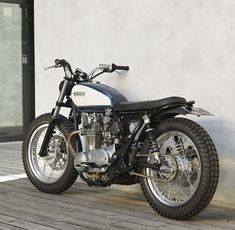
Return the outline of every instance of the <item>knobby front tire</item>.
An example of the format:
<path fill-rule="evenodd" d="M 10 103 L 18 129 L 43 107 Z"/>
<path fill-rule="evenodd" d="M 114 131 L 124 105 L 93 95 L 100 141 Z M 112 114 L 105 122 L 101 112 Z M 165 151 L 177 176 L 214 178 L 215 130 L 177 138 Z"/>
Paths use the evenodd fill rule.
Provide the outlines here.
<path fill-rule="evenodd" d="M 51 118 L 51 114 L 43 114 L 34 120 L 31 124 L 26 133 L 23 141 L 23 145 L 22 158 L 25 171 L 29 179 L 34 186 L 41 191 L 47 193 L 59 194 L 59 193 L 63 192 L 72 186 L 76 180 L 78 176 L 78 172 L 74 167 L 74 158 L 71 154 L 67 152 L 67 140 L 69 136 L 74 129 L 73 125 L 68 119 L 61 115 L 60 115 L 58 119 L 58 123 L 56 124 L 55 131 L 50 140 L 48 148 L 48 152 L 47 156 L 43 157 L 39 157 L 38 153 L 40 149 L 41 144 L 47 128 Z"/>

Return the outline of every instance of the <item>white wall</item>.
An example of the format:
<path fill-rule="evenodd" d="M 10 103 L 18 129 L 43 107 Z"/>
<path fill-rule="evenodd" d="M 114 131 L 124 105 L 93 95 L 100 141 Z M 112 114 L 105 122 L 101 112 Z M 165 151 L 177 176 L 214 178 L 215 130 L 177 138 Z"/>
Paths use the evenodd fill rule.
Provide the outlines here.
<path fill-rule="evenodd" d="M 35 0 L 35 27 L 36 49 L 36 115 L 50 111 L 55 102 L 58 95 L 58 84 L 64 75 L 61 69 L 44 72 L 43 67 L 54 64 L 54 58 L 64 58 L 70 61 L 73 67 L 80 67 L 87 72 L 100 63 L 114 63 L 130 66 L 130 71 L 124 75 L 111 74 L 98 78 L 103 82 L 118 89 L 131 100 L 157 99 L 173 95 L 185 96 L 188 100 L 196 100 L 196 106 L 202 107 L 213 113 L 216 117 L 201 118 L 199 122 L 208 130 L 215 142 L 219 155 L 221 167 L 220 182 L 215 198 L 229 204 L 235 204 L 235 182 L 233 178 L 235 174 L 235 110 L 234 106 L 235 92 L 235 1 L 231 0 L 126 0 L 49 0 Z"/>

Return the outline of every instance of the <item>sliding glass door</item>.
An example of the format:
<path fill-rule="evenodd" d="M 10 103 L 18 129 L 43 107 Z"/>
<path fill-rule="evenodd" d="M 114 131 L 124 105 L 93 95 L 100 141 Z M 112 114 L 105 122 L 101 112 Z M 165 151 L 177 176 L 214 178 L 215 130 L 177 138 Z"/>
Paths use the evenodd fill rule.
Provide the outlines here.
<path fill-rule="evenodd" d="M 29 107 L 35 106 L 26 98 L 30 93 L 28 91 L 35 91 L 33 85 L 31 82 L 32 88 L 29 88 L 29 81 L 34 82 L 34 76 L 29 77 L 30 68 L 32 69 L 33 61 L 29 62 L 29 29 L 28 24 L 29 26 L 28 8 L 25 1 L 0 1 L 0 141 L 13 140 L 21 139 L 23 132 L 24 126 L 26 126 L 30 119 L 34 114 L 28 114 L 30 113 L 34 113 L 34 108 L 29 109 Z"/>

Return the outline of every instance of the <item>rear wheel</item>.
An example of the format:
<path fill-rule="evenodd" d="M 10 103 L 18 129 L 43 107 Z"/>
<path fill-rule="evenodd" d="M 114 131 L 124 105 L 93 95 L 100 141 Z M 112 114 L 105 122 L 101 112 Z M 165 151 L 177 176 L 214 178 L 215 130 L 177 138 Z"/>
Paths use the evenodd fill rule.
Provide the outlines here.
<path fill-rule="evenodd" d="M 157 142 L 159 146 L 162 159 L 162 163 L 158 171 L 146 167 L 143 172 L 148 178 L 142 178 L 140 183 L 144 194 L 148 202 L 157 212 L 166 217 L 173 219 L 187 219 L 201 212 L 210 202 L 215 192 L 217 186 L 219 174 L 219 167 L 218 158 L 215 147 L 211 139 L 205 130 L 193 121 L 181 118 L 173 118 L 161 122 L 157 128 Z M 149 157 L 145 160 L 150 163 L 154 163 L 154 154 L 149 153 Z"/>
<path fill-rule="evenodd" d="M 23 162 L 26 173 L 32 184 L 40 190 L 47 193 L 60 193 L 64 191 L 70 187 L 76 180 L 78 176 L 78 173 L 74 167 L 74 158 L 68 151 L 67 144 L 67 140 L 71 132 L 74 130 L 73 125 L 68 119 L 60 115 L 47 149 L 47 156 L 41 158 L 39 155 L 40 148 L 51 118 L 51 114 L 43 114 L 34 120 L 30 126 L 25 136 L 23 143 Z"/>

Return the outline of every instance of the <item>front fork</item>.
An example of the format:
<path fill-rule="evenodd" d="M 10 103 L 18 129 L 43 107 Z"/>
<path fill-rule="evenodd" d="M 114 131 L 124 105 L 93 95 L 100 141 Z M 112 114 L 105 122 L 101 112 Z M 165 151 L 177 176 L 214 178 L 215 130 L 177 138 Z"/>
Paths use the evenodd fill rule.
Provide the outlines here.
<path fill-rule="evenodd" d="M 40 157 L 44 157 L 47 156 L 47 150 L 50 140 L 51 137 L 54 131 L 55 126 L 58 121 L 58 118 L 61 106 L 64 100 L 66 94 L 66 90 L 69 83 L 69 80 L 67 79 L 65 79 L 63 86 L 60 92 L 60 94 L 56 103 L 56 105 L 54 109 L 52 110 L 50 123 L 49 124 L 44 138 L 40 149 L 39 154 Z"/>

